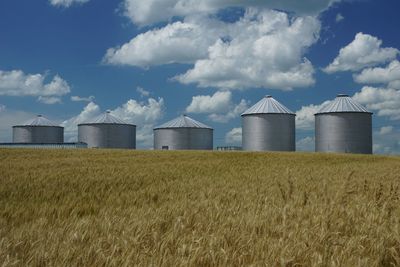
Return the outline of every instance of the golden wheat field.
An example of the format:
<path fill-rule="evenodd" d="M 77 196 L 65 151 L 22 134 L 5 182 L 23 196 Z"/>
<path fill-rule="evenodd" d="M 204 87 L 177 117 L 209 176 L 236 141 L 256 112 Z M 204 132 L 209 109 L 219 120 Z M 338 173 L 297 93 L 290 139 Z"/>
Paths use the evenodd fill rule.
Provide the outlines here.
<path fill-rule="evenodd" d="M 400 157 L 291 153 L 199 152 L 172 152 L 101 150 L 35 150 L 1 149 L 0 154 L 0 266 L 400 266 Z"/>

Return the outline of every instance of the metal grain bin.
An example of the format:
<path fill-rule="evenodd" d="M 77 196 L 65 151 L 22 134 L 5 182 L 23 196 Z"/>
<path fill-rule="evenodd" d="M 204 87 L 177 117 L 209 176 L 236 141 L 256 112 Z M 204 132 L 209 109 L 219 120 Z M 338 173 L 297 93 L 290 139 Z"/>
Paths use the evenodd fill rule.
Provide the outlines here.
<path fill-rule="evenodd" d="M 13 142 L 16 143 L 46 144 L 50 143 L 59 144 L 64 142 L 64 128 L 58 125 L 47 119 L 41 115 L 38 115 L 37 117 L 30 120 L 24 123 L 19 125 L 13 126 Z"/>
<path fill-rule="evenodd" d="M 315 115 L 315 148 L 317 152 L 355 153 L 366 154 L 372 154 L 372 113 L 346 95 L 340 95 L 336 96 L 336 99 L 326 106 L 320 109 Z"/>
<path fill-rule="evenodd" d="M 295 151 L 295 114 L 286 107 L 268 95 L 261 100 L 242 114 L 242 144 L 243 150 L 252 151 Z"/>
<path fill-rule="evenodd" d="M 213 150 L 213 130 L 212 128 L 197 121 L 185 115 L 183 115 L 160 126 L 154 128 L 154 149 L 159 150 Z"/>
<path fill-rule="evenodd" d="M 78 125 L 78 141 L 80 142 L 87 143 L 89 148 L 107 148 L 130 149 L 136 149 L 136 125 L 129 124 L 117 118 L 110 114 L 110 111 L 107 112 L 99 116 L 93 120 L 88 122 L 83 123 Z"/>

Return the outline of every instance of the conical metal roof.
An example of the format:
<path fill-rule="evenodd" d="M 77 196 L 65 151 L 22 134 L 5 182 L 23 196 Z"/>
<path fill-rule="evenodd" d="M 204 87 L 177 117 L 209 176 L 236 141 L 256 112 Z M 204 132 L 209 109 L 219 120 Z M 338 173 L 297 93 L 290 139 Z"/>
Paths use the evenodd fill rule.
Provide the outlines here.
<path fill-rule="evenodd" d="M 212 128 L 187 116 L 188 115 L 182 115 L 157 127 L 153 128 L 155 129 L 170 128 L 201 128 L 212 129 Z"/>
<path fill-rule="evenodd" d="M 98 116 L 91 120 L 80 124 L 80 125 L 83 124 L 124 124 L 129 125 L 129 124 L 122 120 L 110 114 L 110 111 L 108 111 Z"/>
<path fill-rule="evenodd" d="M 281 114 L 287 114 L 294 115 L 296 114 L 269 95 L 267 95 L 261 100 L 241 114 L 242 116 L 246 115 L 257 114 L 268 114 L 272 113 Z"/>
<path fill-rule="evenodd" d="M 58 127 L 62 127 L 44 117 L 41 115 L 37 115 L 37 117 L 36 117 L 16 126 L 45 126 Z"/>
<path fill-rule="evenodd" d="M 320 109 L 315 115 L 323 113 L 342 113 L 346 112 L 359 113 L 368 113 L 372 114 L 371 112 L 348 96 L 348 95 L 343 94 L 339 94 L 332 102 L 325 106 Z"/>

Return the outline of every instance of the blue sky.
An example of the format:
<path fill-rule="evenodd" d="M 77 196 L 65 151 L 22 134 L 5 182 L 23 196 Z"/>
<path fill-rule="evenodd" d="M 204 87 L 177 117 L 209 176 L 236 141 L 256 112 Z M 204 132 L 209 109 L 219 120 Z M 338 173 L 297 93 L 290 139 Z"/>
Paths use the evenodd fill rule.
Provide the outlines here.
<path fill-rule="evenodd" d="M 240 0 L 232 1 L 212 0 L 5 0 L 0 2 L 0 141 L 11 141 L 11 127 L 40 113 L 64 126 L 68 142 L 76 139 L 76 124 L 91 118 L 108 109 L 124 120 L 138 125 L 138 148 L 152 147 L 152 128 L 183 113 L 215 128 L 214 145 L 240 145 L 240 113 L 269 93 L 297 114 L 297 146 L 299 150 L 313 150 L 313 114 L 325 101 L 333 99 L 338 93 L 347 93 L 373 112 L 374 153 L 400 153 L 400 65 L 399 61 L 400 37 L 396 26 L 400 24 L 398 13 L 400 3 L 396 0 L 305 0 L 300 4 L 292 0 Z"/>

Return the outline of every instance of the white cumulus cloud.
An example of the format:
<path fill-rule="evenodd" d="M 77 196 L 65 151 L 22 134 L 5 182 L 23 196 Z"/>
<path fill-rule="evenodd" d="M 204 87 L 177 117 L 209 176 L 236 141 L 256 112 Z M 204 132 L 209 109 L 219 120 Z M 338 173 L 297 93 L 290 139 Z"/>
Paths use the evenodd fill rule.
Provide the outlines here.
<path fill-rule="evenodd" d="M 34 96 L 39 97 L 38 101 L 51 104 L 56 103 L 61 101 L 60 97 L 69 93 L 70 93 L 70 87 L 67 82 L 57 75 L 53 77 L 51 81 L 47 83 L 45 81 L 46 76 L 41 74 L 25 74 L 22 70 L 2 71 L 0 69 L 0 95 L 13 96 Z"/>
<path fill-rule="evenodd" d="M 91 1 L 89 0 L 49 0 L 49 3 L 54 6 L 63 7 L 69 7 L 74 4 L 81 4 Z"/>
<path fill-rule="evenodd" d="M 180 21 L 169 24 L 164 27 L 150 30 L 135 37 L 129 42 L 119 47 L 109 49 L 104 57 L 103 61 L 109 64 L 137 66 L 147 68 L 151 66 L 175 63 L 188 64 L 194 64 L 193 68 L 182 74 L 177 76 L 173 79 L 185 84 L 194 83 L 201 87 L 214 87 L 228 89 L 237 89 L 266 87 L 287 90 L 298 87 L 306 87 L 314 84 L 314 69 L 310 61 L 304 58 L 305 51 L 319 39 L 320 23 L 315 17 L 301 17 L 292 19 L 286 13 L 268 10 L 258 10 L 248 7 L 244 16 L 234 23 L 229 23 L 205 16 L 192 16 Z"/>
<path fill-rule="evenodd" d="M 338 13 L 336 16 L 335 20 L 337 23 L 342 21 L 343 19 L 344 21 L 344 16 L 342 14 Z"/>
<path fill-rule="evenodd" d="M 150 98 L 145 102 L 139 102 L 133 99 L 128 100 L 124 105 L 110 111 L 115 115 L 125 121 L 131 123 L 139 125 L 147 124 L 148 123 L 152 123 L 156 121 L 162 117 L 164 108 L 164 100 L 161 98 L 158 99 Z"/>
<path fill-rule="evenodd" d="M 397 60 L 393 60 L 388 66 L 384 68 L 380 67 L 364 69 L 361 73 L 353 75 L 354 79 L 357 83 L 370 84 L 387 84 L 392 83 L 392 84 L 400 82 L 400 62 Z"/>
<path fill-rule="evenodd" d="M 334 59 L 334 61 L 323 70 L 328 73 L 333 73 L 341 71 L 357 71 L 362 69 L 366 67 L 369 67 L 388 62 L 396 58 L 396 57 L 400 51 L 394 48 L 382 48 L 382 41 L 375 37 L 367 34 L 361 33 L 357 33 L 354 40 L 346 46 L 340 49 L 339 55 Z"/>
<path fill-rule="evenodd" d="M 315 125 L 315 121 L 314 114 L 318 112 L 321 108 L 327 105 L 332 102 L 329 100 L 317 105 L 312 104 L 305 106 L 301 107 L 301 109 L 296 112 L 296 127 L 299 129 L 305 130 L 309 130 L 314 129 Z"/>
<path fill-rule="evenodd" d="M 37 100 L 42 103 L 52 105 L 50 104 L 62 103 L 61 98 L 59 97 L 53 97 L 39 96 Z"/>
<path fill-rule="evenodd" d="M 247 100 L 242 99 L 239 104 L 231 106 L 231 109 L 227 111 L 229 112 L 223 113 L 214 113 L 209 115 L 208 118 L 212 121 L 222 123 L 227 123 L 227 122 L 240 116 L 243 112 L 249 108 L 248 104 L 249 104 Z"/>
<path fill-rule="evenodd" d="M 85 97 L 75 96 L 71 96 L 71 101 L 76 102 L 93 102 L 95 98 L 94 96 Z"/>
<path fill-rule="evenodd" d="M 150 92 L 141 87 L 137 87 L 136 89 L 136 93 L 137 92 L 139 93 L 141 97 L 148 97 L 150 96 Z"/>
<path fill-rule="evenodd" d="M 395 80 L 388 83 L 388 88 L 399 89 L 400 89 L 400 80 Z"/>
<path fill-rule="evenodd" d="M 5 105 L 0 105 L 0 142 L 12 142 L 12 126 L 22 123 L 36 116 L 36 114 L 24 111 L 8 109 Z"/>
<path fill-rule="evenodd" d="M 232 93 L 229 91 L 218 91 L 212 95 L 204 95 L 194 96 L 190 105 L 186 108 L 186 112 L 191 113 L 202 113 L 209 114 L 208 118 L 215 122 L 225 123 L 232 119 L 236 118 L 248 108 L 248 104 L 246 100 L 242 99 L 239 104 L 233 103 L 232 97 Z"/>
<path fill-rule="evenodd" d="M 373 134 L 373 138 L 374 142 L 373 147 L 373 152 L 379 154 L 400 154 L 400 133 L 398 129 L 396 129 L 392 126 L 382 126 L 378 131 L 374 131 Z"/>
<path fill-rule="evenodd" d="M 192 101 L 188 107 L 186 108 L 186 112 L 193 113 L 212 113 L 227 112 L 230 107 L 232 99 L 232 93 L 228 91 L 217 91 L 213 96 L 205 95 L 201 95 L 192 97 Z"/>
<path fill-rule="evenodd" d="M 131 19 L 133 23 L 140 25 L 147 25 L 162 21 L 167 21 L 174 17 L 184 17 L 192 15 L 216 13 L 218 10 L 230 7 L 240 7 L 245 8 L 249 7 L 273 9 L 294 12 L 300 15 L 315 15 L 324 10 L 325 10 L 335 2 L 339 2 L 341 0 L 303 0 L 301 1 L 287 0 L 205 0 L 125 0 L 124 3 L 125 14 Z"/>
<path fill-rule="evenodd" d="M 361 89 L 362 90 L 353 96 L 353 99 L 361 104 L 365 105 L 369 110 L 376 112 L 378 116 L 386 116 L 393 120 L 400 120 L 400 91 L 395 89 L 389 88 L 379 88 L 366 86 Z"/>
<path fill-rule="evenodd" d="M 379 134 L 381 135 L 385 135 L 389 134 L 393 132 L 394 128 L 393 126 L 384 126 L 380 128 Z"/>
<path fill-rule="evenodd" d="M 193 68 L 182 74 L 175 77 L 176 80 L 184 84 L 196 83 L 199 87 L 215 87 L 227 89 L 263 88 L 265 87 L 277 89 L 288 90 L 298 87 L 305 87 L 313 85 L 315 81 L 313 77 L 314 69 L 310 61 L 303 57 L 304 52 L 318 39 L 320 24 L 317 19 L 310 17 L 295 18 L 292 22 L 286 13 L 271 11 L 264 11 L 260 12 L 248 9 L 243 18 L 232 26 L 229 36 L 229 42 L 219 38 L 213 45 L 208 48 L 208 56 L 204 59 L 197 60 Z"/>
<path fill-rule="evenodd" d="M 206 57 L 209 46 L 211 45 L 222 35 L 224 24 L 215 20 L 197 17 L 192 19 L 188 19 L 183 22 L 176 22 L 159 29 L 157 28 L 138 35 L 129 42 L 119 47 L 108 49 L 103 61 L 109 64 L 138 66 L 144 68 L 151 66 L 175 63 L 192 63 L 199 59 Z"/>
<path fill-rule="evenodd" d="M 242 142 L 242 128 L 240 127 L 238 128 L 234 128 L 230 130 L 230 131 L 226 133 L 225 138 L 225 143 L 228 145 L 236 145 L 241 146 Z"/>

